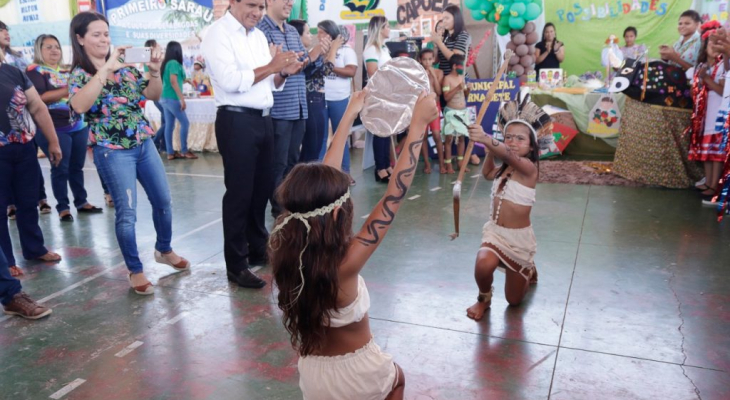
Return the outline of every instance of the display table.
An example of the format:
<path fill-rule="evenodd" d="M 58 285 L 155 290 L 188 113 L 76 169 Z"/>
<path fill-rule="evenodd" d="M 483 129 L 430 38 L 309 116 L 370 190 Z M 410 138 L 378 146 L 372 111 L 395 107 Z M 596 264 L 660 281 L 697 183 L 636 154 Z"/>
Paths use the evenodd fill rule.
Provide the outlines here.
<path fill-rule="evenodd" d="M 197 152 L 206 151 L 217 152 L 218 150 L 214 127 L 215 123 L 216 113 L 215 99 L 211 98 L 202 98 L 198 99 L 186 99 L 186 114 L 190 122 L 190 126 L 187 143 L 189 150 Z M 145 115 L 155 129 L 158 129 L 161 122 L 161 114 L 153 102 L 147 101 L 145 107 Z M 177 121 L 173 135 L 173 147 L 175 151 L 181 151 L 180 136 L 180 126 Z"/>
<path fill-rule="evenodd" d="M 614 173 L 625 178 L 641 183 L 672 188 L 688 188 L 704 176 L 699 163 L 688 161 L 689 138 L 684 137 L 683 132 L 690 123 L 691 110 L 656 106 L 627 98 L 622 117 L 621 131 L 614 163 Z"/>
<path fill-rule="evenodd" d="M 606 93 L 598 93 L 579 88 L 559 88 L 549 91 L 531 88 L 531 100 L 539 106 L 551 105 L 569 110 L 572 115 L 576 126 L 580 133 L 568 147 L 565 153 L 572 154 L 601 155 L 613 155 L 618 142 L 618 135 L 606 136 L 599 136 L 588 133 L 589 114 L 596 103 Z M 626 97 L 623 93 L 613 93 L 612 96 L 622 112 Z M 585 143 L 591 146 L 581 146 Z M 601 139 L 599 142 L 593 139 Z"/>

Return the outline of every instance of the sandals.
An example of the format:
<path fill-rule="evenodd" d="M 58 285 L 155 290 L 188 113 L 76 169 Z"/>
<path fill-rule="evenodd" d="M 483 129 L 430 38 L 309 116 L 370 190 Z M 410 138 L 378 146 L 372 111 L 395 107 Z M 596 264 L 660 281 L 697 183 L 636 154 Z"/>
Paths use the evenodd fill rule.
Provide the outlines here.
<path fill-rule="evenodd" d="M 181 259 L 177 263 L 173 263 L 167 256 L 174 254 L 172 252 L 164 254 L 156 250 L 155 251 L 154 255 L 155 257 L 155 261 L 161 264 L 169 265 L 174 269 L 178 271 L 185 271 L 190 269 L 190 262 L 184 258 L 179 256 L 177 256 Z"/>
<path fill-rule="evenodd" d="M 172 155 L 168 155 L 167 158 L 168 160 L 183 159 L 186 157 L 180 153 L 180 152 L 175 151 Z"/>
<path fill-rule="evenodd" d="M 150 295 L 154 294 L 154 287 L 152 283 L 148 281 L 148 282 L 142 285 L 138 286 L 134 286 L 132 282 L 132 272 L 127 275 L 130 286 L 135 292 L 136 293 L 140 295 Z"/>
<path fill-rule="evenodd" d="M 9 269 L 11 277 L 16 277 L 24 275 L 24 272 L 18 266 L 14 265 L 10 266 L 9 265 Z"/>
<path fill-rule="evenodd" d="M 50 205 L 46 202 L 44 202 L 39 205 L 40 214 L 47 214 L 51 213 L 52 209 Z"/>
<path fill-rule="evenodd" d="M 59 254 L 55 253 L 48 251 L 50 252 L 48 252 L 42 256 L 36 258 L 37 260 L 47 262 L 59 262 L 63 259 L 62 258 Z"/>
<path fill-rule="evenodd" d="M 70 212 L 71 211 L 64 211 L 66 212 L 58 216 L 61 222 L 72 222 L 75 220 Z"/>
<path fill-rule="evenodd" d="M 88 204 L 84 207 L 79 208 L 78 207 L 77 212 L 82 213 L 102 213 L 103 209 L 99 207 L 94 206 L 90 204 Z"/>
<path fill-rule="evenodd" d="M 183 158 L 188 159 L 198 159 L 199 157 L 190 151 L 188 151 L 188 152 L 184 154 Z"/>

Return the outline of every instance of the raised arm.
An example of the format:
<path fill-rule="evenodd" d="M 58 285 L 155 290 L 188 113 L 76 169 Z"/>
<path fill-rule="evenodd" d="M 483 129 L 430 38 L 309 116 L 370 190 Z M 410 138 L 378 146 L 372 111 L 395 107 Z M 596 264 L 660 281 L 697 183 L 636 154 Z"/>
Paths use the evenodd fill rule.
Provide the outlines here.
<path fill-rule="evenodd" d="M 77 91 L 70 94 L 69 103 L 71 107 L 76 113 L 81 114 L 85 113 L 91 108 L 98 98 L 106 82 L 109 73 L 113 73 L 122 68 L 130 66 L 122 62 L 120 57 L 128 46 L 119 46 L 114 50 L 104 66 L 97 70 L 97 73 Z M 73 89 L 70 86 L 69 90 Z"/>
<path fill-rule="evenodd" d="M 537 172 L 537 168 L 534 163 L 527 159 L 516 154 L 502 143 L 493 137 L 486 134 L 480 125 L 473 124 L 468 127 L 470 139 L 484 144 L 487 148 L 490 154 L 501 159 L 504 162 L 511 166 L 520 173 L 526 176 L 534 176 Z"/>
<path fill-rule="evenodd" d="M 345 142 L 349 136 L 350 130 L 359 113 L 363 109 L 364 99 L 367 94 L 367 88 L 362 91 L 352 94 L 346 110 L 338 126 L 337 130 L 334 134 L 333 140 L 324 157 L 323 163 L 339 170 L 341 166 L 344 150 Z"/>
<path fill-rule="evenodd" d="M 151 57 L 151 61 L 147 64 L 149 72 L 148 73 L 148 79 L 149 79 L 147 87 L 144 89 L 143 94 L 147 99 L 155 101 L 159 100 L 161 96 L 162 90 L 161 65 L 163 58 L 163 53 L 161 47 L 158 46 L 152 49 Z M 179 98 L 184 101 L 182 97 Z"/>
<path fill-rule="evenodd" d="M 340 271 L 346 276 L 350 274 L 357 274 L 380 244 L 390 228 L 412 182 L 416 170 L 424 135 L 428 124 L 438 116 L 435 93 L 426 96 L 424 92 L 416 103 L 408 135 L 405 142 L 404 151 L 398 160 L 393 174 L 384 196 L 374 208 L 363 226 L 351 243 Z"/>

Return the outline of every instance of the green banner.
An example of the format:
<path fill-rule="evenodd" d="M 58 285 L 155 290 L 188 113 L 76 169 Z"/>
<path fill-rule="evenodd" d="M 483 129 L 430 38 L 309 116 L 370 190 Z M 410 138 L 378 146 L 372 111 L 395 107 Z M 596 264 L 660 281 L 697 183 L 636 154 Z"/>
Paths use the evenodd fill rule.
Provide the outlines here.
<path fill-rule="evenodd" d="M 601 52 L 608 37 L 612 34 L 620 39 L 620 47 L 624 45 L 622 34 L 627 26 L 634 26 L 638 32 L 636 43 L 648 45 L 650 58 L 659 58 L 659 45 L 666 44 L 671 46 L 679 37 L 677 25 L 680 14 L 690 8 L 692 0 L 633 0 L 616 1 L 594 0 L 545 0 L 545 21 L 555 23 L 558 40 L 565 43 L 565 59 L 560 66 L 570 75 L 580 75 L 587 71 L 605 70 L 601 65 Z"/>

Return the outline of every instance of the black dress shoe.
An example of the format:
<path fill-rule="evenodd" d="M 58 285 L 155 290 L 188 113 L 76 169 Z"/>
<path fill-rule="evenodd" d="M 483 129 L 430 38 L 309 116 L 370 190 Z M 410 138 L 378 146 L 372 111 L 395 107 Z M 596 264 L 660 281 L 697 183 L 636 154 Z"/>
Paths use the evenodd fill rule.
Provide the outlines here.
<path fill-rule="evenodd" d="M 73 222 L 74 220 L 73 216 L 69 213 L 59 217 L 60 221 L 63 222 Z"/>
<path fill-rule="evenodd" d="M 246 288 L 255 288 L 257 289 L 262 288 L 266 285 L 266 281 L 260 278 L 248 269 L 245 269 L 238 273 L 231 271 L 227 271 L 227 277 L 229 281 L 237 283 L 240 286 Z"/>
<path fill-rule="evenodd" d="M 93 206 L 92 207 L 84 208 L 79 208 L 76 210 L 80 213 L 102 213 L 103 211 L 103 209 L 99 207 Z"/>

